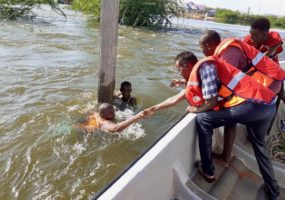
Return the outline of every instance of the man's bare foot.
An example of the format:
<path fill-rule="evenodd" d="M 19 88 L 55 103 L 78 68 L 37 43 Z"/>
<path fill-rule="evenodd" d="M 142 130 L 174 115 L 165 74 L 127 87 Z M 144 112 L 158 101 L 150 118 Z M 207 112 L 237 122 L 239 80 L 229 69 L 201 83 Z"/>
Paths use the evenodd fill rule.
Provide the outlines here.
<path fill-rule="evenodd" d="M 227 168 L 230 166 L 230 163 L 233 157 L 229 158 L 231 159 L 226 160 L 223 155 L 224 154 L 213 152 L 213 159 L 215 159 L 220 164 L 224 167 Z"/>

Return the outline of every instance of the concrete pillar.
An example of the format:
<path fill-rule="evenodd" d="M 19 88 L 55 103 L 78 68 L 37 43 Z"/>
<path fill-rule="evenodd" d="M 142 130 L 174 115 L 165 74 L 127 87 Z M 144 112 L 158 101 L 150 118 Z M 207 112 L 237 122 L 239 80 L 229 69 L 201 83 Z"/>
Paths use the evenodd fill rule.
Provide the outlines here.
<path fill-rule="evenodd" d="M 119 7 L 119 0 L 101 0 L 100 28 L 100 41 L 101 45 L 100 54 L 100 69 L 99 73 L 98 96 L 98 100 L 99 104 L 104 102 L 111 103 L 113 99 L 113 93 L 115 85 L 115 75 L 116 61 L 117 51 L 118 29 Z"/>

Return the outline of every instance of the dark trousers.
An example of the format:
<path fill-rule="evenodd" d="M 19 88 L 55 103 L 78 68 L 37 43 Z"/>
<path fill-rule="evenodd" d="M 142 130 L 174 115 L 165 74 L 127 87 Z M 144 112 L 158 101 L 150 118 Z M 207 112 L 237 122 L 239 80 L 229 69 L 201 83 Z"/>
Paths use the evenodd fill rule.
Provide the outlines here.
<path fill-rule="evenodd" d="M 273 199 L 279 196 L 279 190 L 277 182 L 274 176 L 273 168 L 265 147 L 265 143 L 264 139 L 267 133 L 268 128 L 271 121 L 275 113 L 275 104 L 271 104 L 269 105 L 254 103 L 248 101 L 246 102 L 228 109 L 223 109 L 219 111 L 211 111 L 199 113 L 197 115 L 197 129 L 198 133 L 200 154 L 203 168 L 204 172 L 209 175 L 214 175 L 214 167 L 212 161 L 212 141 L 213 129 L 223 126 L 227 125 L 231 125 L 237 123 L 245 124 L 247 128 L 249 138 L 251 142 L 261 174 L 262 174 L 265 184 L 269 194 Z"/>
<path fill-rule="evenodd" d="M 270 123 L 267 134 L 268 135 L 270 134 L 273 124 L 279 108 L 280 102 L 284 97 L 284 82 L 282 81 L 281 89 L 280 90 L 277 95 L 276 107 L 276 111 Z"/>

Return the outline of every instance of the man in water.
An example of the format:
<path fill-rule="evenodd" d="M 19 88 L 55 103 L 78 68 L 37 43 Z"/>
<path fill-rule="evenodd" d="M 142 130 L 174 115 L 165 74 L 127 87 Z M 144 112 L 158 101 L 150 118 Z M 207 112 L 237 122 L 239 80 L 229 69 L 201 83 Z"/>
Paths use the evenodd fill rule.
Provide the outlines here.
<path fill-rule="evenodd" d="M 137 101 L 135 97 L 131 96 L 132 88 L 131 82 L 125 81 L 121 83 L 120 92 L 113 97 L 120 99 L 121 102 L 119 103 L 121 104 L 120 107 L 124 108 L 128 106 L 132 106 L 132 107 L 136 105 L 137 103 Z"/>
<path fill-rule="evenodd" d="M 122 131 L 133 123 L 136 122 L 145 117 L 145 115 L 143 111 L 142 111 L 126 120 L 118 123 L 115 122 L 115 110 L 113 106 L 108 103 L 104 103 L 99 106 L 98 112 L 96 112 L 86 118 L 80 122 L 77 126 L 79 128 L 84 130 L 88 132 L 92 132 L 99 129 L 106 132 L 120 132 Z"/>

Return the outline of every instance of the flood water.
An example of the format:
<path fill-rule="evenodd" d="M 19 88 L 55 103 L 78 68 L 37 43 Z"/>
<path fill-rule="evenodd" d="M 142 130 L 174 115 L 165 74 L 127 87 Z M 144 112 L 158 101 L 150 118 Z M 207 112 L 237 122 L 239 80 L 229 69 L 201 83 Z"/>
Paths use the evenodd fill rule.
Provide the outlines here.
<path fill-rule="evenodd" d="M 75 122 L 96 105 L 99 63 L 99 31 L 98 26 L 79 13 L 63 8 L 67 15 L 67 19 L 54 13 L 46 6 L 34 11 L 37 16 L 32 19 L 19 19 L 1 24 L 0 31 L 0 136 L 0 199 L 87 199 L 93 196 L 116 175 L 129 164 L 148 147 L 183 114 L 187 104 L 183 103 L 178 107 L 159 112 L 151 118 L 135 124 L 119 135 L 101 133 L 87 134 L 79 133 L 71 127 Z M 138 108 L 133 112 L 129 110 L 117 112 L 117 118 L 122 119 L 163 100 L 177 93 L 180 89 L 171 89 L 169 85 L 172 78 L 177 78 L 178 74 L 174 68 L 174 56 L 182 51 L 191 50 L 201 59 L 202 55 L 198 43 L 201 32 L 207 28 L 213 28 L 220 32 L 223 37 L 230 36 L 241 37 L 248 33 L 249 27 L 219 24 L 212 22 L 179 19 L 173 30 L 166 32 L 157 32 L 127 27 L 119 27 L 119 33 L 116 75 L 116 90 L 122 81 L 127 80 L 131 82 L 133 87 L 133 95 L 137 97 L 139 104 Z M 281 34 L 285 39 L 285 32 L 281 30 Z M 284 53 L 281 58 L 285 58 Z"/>

